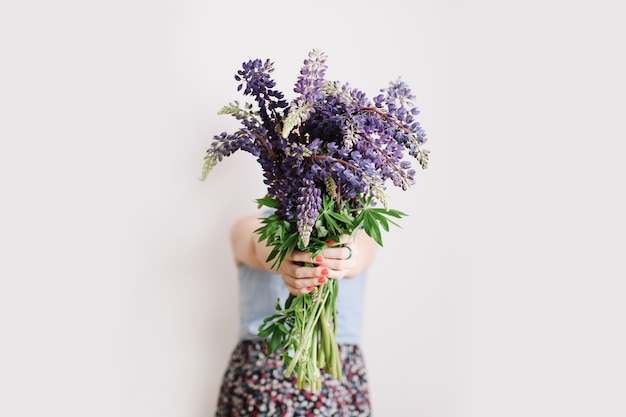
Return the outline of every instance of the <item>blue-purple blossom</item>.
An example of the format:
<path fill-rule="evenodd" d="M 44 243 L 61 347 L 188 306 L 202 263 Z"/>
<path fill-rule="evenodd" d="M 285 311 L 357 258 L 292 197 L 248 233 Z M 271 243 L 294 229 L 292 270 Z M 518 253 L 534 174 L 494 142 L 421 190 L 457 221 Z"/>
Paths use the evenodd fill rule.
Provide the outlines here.
<path fill-rule="evenodd" d="M 313 227 L 318 217 L 322 202 L 320 189 L 317 188 L 315 183 L 313 180 L 306 178 L 303 182 L 302 186 L 298 189 L 299 196 L 298 196 L 296 208 L 297 212 L 297 228 L 304 247 L 308 246 L 311 235 L 313 231 Z"/>
<path fill-rule="evenodd" d="M 276 214 L 288 221 L 298 230 L 303 246 L 307 246 L 314 231 L 314 226 L 320 211 L 322 194 L 333 198 L 339 206 L 357 210 L 378 200 L 386 206 L 385 185 L 388 181 L 405 190 L 415 183 L 415 170 L 405 154 L 416 159 L 422 168 L 427 168 L 428 152 L 423 146 L 427 136 L 415 117 L 420 113 L 414 103 L 415 97 L 407 84 L 399 79 L 392 82 L 371 100 L 361 91 L 345 83 L 325 80 L 326 54 L 314 49 L 305 60 L 294 88 L 296 95 L 288 104 L 271 77 L 274 67 L 271 61 L 257 59 L 245 62 L 235 76 L 244 95 L 252 97 L 256 105 L 233 103 L 223 108 L 220 113 L 231 114 L 242 123 L 243 127 L 234 133 L 217 135 L 207 152 L 203 172 L 203 179 L 218 162 L 238 150 L 243 150 L 254 155 L 262 168 L 268 196 L 279 201 Z"/>

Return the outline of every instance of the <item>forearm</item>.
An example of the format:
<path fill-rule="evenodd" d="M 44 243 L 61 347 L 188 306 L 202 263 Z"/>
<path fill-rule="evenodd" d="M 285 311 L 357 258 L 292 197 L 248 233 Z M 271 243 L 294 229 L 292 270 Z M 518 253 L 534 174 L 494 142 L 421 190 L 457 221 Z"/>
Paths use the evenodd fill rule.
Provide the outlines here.
<path fill-rule="evenodd" d="M 272 271 L 271 267 L 272 263 L 265 262 L 268 256 L 271 251 L 271 247 L 266 246 L 265 241 L 258 243 L 258 234 L 253 232 L 262 225 L 259 216 L 251 215 L 236 221 L 231 230 L 230 238 L 236 264 L 244 264 L 252 268 Z"/>

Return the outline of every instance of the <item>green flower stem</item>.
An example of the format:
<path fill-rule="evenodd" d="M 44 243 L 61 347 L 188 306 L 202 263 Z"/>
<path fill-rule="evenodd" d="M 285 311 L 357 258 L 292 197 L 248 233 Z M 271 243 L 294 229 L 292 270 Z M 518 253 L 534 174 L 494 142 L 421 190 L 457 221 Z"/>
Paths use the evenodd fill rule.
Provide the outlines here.
<path fill-rule="evenodd" d="M 322 348 L 324 350 L 326 359 L 325 370 L 334 377 L 338 378 L 335 367 L 336 357 L 333 347 L 334 335 L 333 329 L 331 327 L 330 316 L 328 309 L 331 303 L 327 303 L 322 314 L 320 321 Z"/>
<path fill-rule="evenodd" d="M 326 360 L 325 357 L 325 353 L 322 345 L 321 344 L 321 340 L 323 339 L 321 333 L 322 329 L 321 328 L 321 322 L 317 323 L 317 328 L 315 332 L 317 334 L 319 334 L 319 338 L 320 342 L 318 346 L 316 346 L 317 352 L 316 361 L 317 359 L 317 365 L 320 369 L 324 369 Z"/>
<path fill-rule="evenodd" d="M 311 317 L 306 317 L 306 325 L 301 337 L 300 342 L 288 367 L 285 372 L 285 376 L 290 376 L 294 370 L 295 366 L 299 363 L 300 358 L 304 350 L 310 347 L 313 330 L 314 330 L 322 310 L 320 307 L 326 299 L 328 293 L 326 292 L 325 296 L 317 299 L 311 308 L 313 313 Z"/>

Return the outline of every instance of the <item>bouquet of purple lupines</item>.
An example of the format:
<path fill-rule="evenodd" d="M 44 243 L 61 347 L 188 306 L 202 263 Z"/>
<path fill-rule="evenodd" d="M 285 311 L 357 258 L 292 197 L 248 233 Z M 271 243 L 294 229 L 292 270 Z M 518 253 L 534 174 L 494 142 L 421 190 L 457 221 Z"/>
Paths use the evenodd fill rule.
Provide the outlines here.
<path fill-rule="evenodd" d="M 257 104 L 233 102 L 221 109 L 220 114 L 230 114 L 241 122 L 241 128 L 233 133 L 216 135 L 205 156 L 202 177 L 203 181 L 216 164 L 236 151 L 243 150 L 253 154 L 262 168 L 268 195 L 256 201 L 275 210 L 262 219 L 262 225 L 257 231 L 260 241 L 273 248 L 266 262 L 273 262 L 272 269 L 278 270 L 285 258 L 295 250 L 311 252 L 314 257 L 327 247 L 327 241 L 339 242 L 339 235 L 354 234 L 361 228 L 382 247 L 381 229 L 388 231 L 390 223 L 406 214 L 390 208 L 385 191 L 388 180 L 405 190 L 415 183 L 415 170 L 405 154 L 413 157 L 422 168 L 427 168 L 428 152 L 423 146 L 426 136 L 415 116 L 420 114 L 414 103 L 415 98 L 407 84 L 400 80 L 392 82 L 371 100 L 361 91 L 347 84 L 325 80 L 326 54 L 313 49 L 305 60 L 294 88 L 296 97 L 288 103 L 271 77 L 273 62 L 257 59 L 245 62 L 235 77 L 244 95 L 252 97 Z M 269 352 L 280 351 L 287 367 L 284 374 L 297 376 L 299 389 L 309 388 L 314 392 L 321 388 L 321 369 L 337 378 L 342 377 L 336 339 L 337 320 L 336 301 L 338 290 L 337 281 L 332 279 L 307 294 L 289 296 L 283 304 L 277 299 L 275 314 L 265 319 L 259 330 L 259 336 L 267 340 Z"/>

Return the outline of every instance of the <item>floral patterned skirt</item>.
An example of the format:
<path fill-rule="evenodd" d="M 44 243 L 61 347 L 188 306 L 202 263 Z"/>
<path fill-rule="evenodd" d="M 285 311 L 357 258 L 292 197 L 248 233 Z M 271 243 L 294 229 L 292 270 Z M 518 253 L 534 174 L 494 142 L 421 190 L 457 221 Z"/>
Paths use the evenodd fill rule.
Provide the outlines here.
<path fill-rule="evenodd" d="M 367 376 L 362 353 L 358 345 L 339 344 L 339 350 L 342 364 L 343 380 L 338 380 L 325 373 L 321 391 L 314 394 L 306 390 L 301 390 L 296 387 L 296 379 L 292 377 L 286 378 L 284 374 L 285 366 L 279 355 L 275 354 L 268 356 L 265 341 L 241 341 L 235 348 L 223 378 L 215 417 L 235 417 L 246 416 L 261 417 L 270 416 L 293 417 L 366 417 L 371 416 Z"/>

